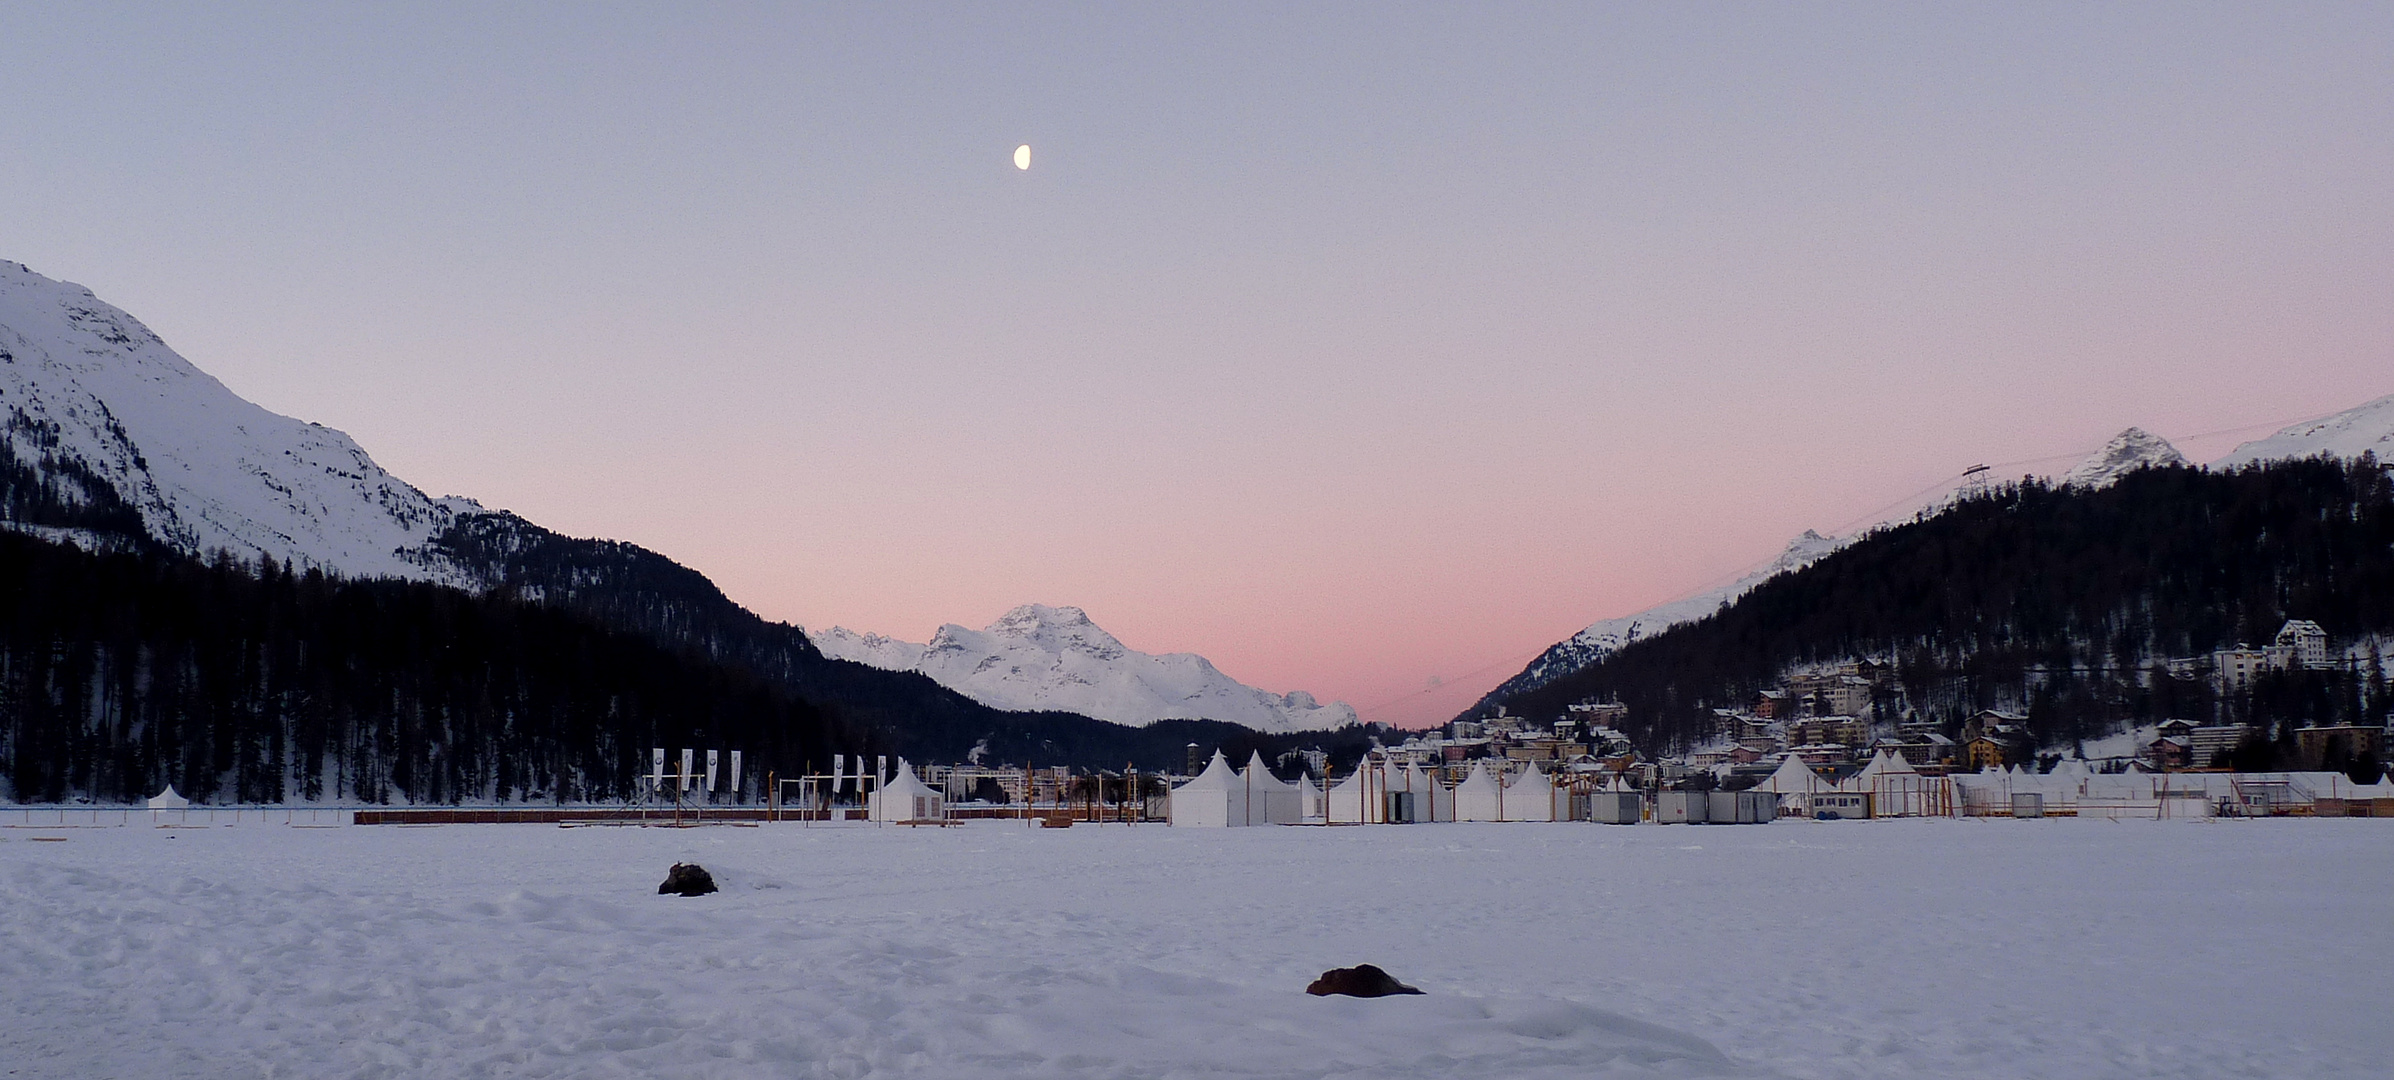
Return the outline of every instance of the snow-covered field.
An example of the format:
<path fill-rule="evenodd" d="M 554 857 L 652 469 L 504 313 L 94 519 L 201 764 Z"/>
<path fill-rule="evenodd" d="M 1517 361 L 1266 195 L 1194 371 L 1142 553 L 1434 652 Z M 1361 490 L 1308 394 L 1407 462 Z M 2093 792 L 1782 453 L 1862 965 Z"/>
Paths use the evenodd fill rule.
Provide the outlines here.
<path fill-rule="evenodd" d="M 2386 1077 L 2394 1065 L 2394 819 L 2187 822 L 1925 821 L 1721 827 L 1536 824 L 1201 831 L 1127 827 L 569 829 L 535 826 L 0 830 L 0 1075 L 21 1077 L 454 1076 L 1427 1077 L 1775 1075 L 1805 1077 Z M 1300 989 L 1323 968 L 1374 961 L 1429 995 L 1376 1001 L 1306 998 Z M 692 900 L 652 894 L 671 861 L 703 862 L 726 891 Z"/>

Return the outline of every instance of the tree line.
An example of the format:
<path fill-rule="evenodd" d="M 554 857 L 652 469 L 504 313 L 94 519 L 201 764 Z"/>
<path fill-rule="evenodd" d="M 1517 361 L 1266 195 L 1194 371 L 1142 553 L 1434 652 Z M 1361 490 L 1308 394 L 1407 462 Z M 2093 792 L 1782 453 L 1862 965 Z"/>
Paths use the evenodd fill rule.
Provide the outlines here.
<path fill-rule="evenodd" d="M 561 608 L 420 583 L 344 580 L 318 572 L 143 551 L 90 552 L 14 533 L 0 533 L 0 778 L 15 801 L 132 800 L 171 784 L 196 800 L 251 803 L 293 800 L 424 803 L 611 800 L 630 796 L 652 746 L 741 748 L 754 773 L 874 748 L 874 739 L 846 727 L 784 686 L 741 667 L 709 661 Z"/>

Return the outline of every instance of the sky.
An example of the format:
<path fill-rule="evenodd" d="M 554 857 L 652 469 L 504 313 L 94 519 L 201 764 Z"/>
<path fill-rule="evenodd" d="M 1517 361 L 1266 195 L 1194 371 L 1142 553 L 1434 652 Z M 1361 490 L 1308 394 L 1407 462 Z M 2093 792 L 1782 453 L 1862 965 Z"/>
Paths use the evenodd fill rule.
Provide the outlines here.
<path fill-rule="evenodd" d="M 697 568 L 765 617 L 925 640 L 945 622 L 981 626 L 1021 602 L 1077 605 L 1136 650 L 1199 652 L 1247 683 L 1346 700 L 1391 723 L 1438 723 L 1580 626 L 1684 595 L 1766 561 L 1802 529 L 1847 529 L 1981 461 L 2056 472 L 2133 423 L 2208 459 L 2272 428 L 2394 391 L 2394 6 L 2379 4 L 624 5 L 0 5 L 0 256 L 93 288 L 250 400 L 351 433 L 387 468 L 434 494 L 466 494 L 565 533 L 632 540 Z"/>

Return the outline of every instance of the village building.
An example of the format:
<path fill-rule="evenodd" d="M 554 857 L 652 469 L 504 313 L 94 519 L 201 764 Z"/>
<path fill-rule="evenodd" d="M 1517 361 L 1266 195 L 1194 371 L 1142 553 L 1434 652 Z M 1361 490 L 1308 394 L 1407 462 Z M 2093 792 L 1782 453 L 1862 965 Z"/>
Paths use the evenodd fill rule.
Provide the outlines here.
<path fill-rule="evenodd" d="M 2364 758 L 2383 760 L 2386 742 L 2385 728 L 2352 725 L 2304 727 L 2295 731 L 2297 755 L 2304 770 L 2324 769 L 2332 758 L 2348 761 Z"/>
<path fill-rule="evenodd" d="M 2318 623 L 2308 620 L 2288 620 L 2276 635 L 2273 648 L 2284 651 L 2289 665 L 2307 670 L 2326 670 L 2331 666 L 2327 650 L 2327 634 Z"/>
<path fill-rule="evenodd" d="M 2241 724 L 2194 726 L 2186 732 L 2194 768 L 2223 768 L 2228 766 L 2233 753 L 2247 742 L 2259 736 L 2259 729 L 2253 725 Z"/>
<path fill-rule="evenodd" d="M 1787 742 L 1804 745 L 1835 744 L 1859 746 L 1870 742 L 1869 725 L 1859 717 L 1848 714 L 1836 714 L 1789 721 L 1785 727 Z"/>

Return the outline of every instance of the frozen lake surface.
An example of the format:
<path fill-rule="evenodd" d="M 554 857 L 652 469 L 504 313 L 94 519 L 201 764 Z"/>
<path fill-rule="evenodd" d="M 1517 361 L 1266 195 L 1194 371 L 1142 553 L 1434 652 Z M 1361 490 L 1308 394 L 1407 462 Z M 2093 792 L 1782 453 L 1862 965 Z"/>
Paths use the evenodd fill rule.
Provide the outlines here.
<path fill-rule="evenodd" d="M 1079 1077 L 2385 1077 L 2394 1049 L 2394 819 L 2188 822 L 1916 821 L 1723 827 L 1540 824 L 1172 830 L 1160 826 L 654 829 L 533 826 L 0 830 L 0 1077 L 800 1076 Z M 1301 988 L 1324 968 L 1375 962 L 1428 995 L 1372 1001 L 1306 998 Z M 725 892 L 691 900 L 652 893 L 674 860 L 703 862 Z"/>

